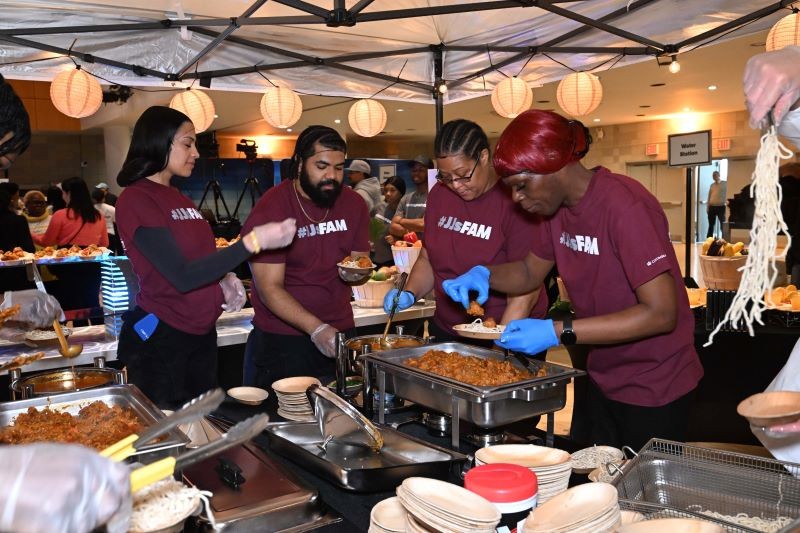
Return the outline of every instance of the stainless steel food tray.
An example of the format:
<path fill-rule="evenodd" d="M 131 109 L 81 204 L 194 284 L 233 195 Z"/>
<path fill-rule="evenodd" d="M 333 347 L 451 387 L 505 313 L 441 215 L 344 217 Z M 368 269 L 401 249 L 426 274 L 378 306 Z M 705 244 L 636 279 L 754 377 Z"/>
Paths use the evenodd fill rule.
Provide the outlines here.
<path fill-rule="evenodd" d="M 54 395 L 0 403 L 0 427 L 10 426 L 18 414 L 26 412 L 31 406 L 40 409 L 46 407 L 76 416 L 81 409 L 93 401 L 102 401 L 110 406 L 130 407 L 145 426 L 149 426 L 158 420 L 164 418 L 164 414 L 135 385 L 114 385 Z M 161 440 L 142 446 L 132 460 L 146 464 L 167 456 L 177 456 L 189 442 L 188 437 L 178 429 L 173 429 Z"/>
<path fill-rule="evenodd" d="M 464 455 L 411 437 L 387 426 L 378 426 L 385 442 L 380 452 L 375 452 L 366 447 L 337 444 L 335 440 L 328 444 L 324 452 L 321 447 L 323 439 L 317 422 L 280 422 L 269 424 L 265 430 L 270 442 L 270 449 L 296 462 L 306 468 L 348 490 L 366 492 L 392 490 L 408 477 L 419 476 L 446 479 L 453 468 L 458 467 L 467 459 Z"/>
<path fill-rule="evenodd" d="M 611 483 L 616 486 L 621 499 L 651 503 L 676 510 L 695 512 L 710 511 L 729 516 L 745 513 L 750 516 L 773 520 L 780 516 L 795 518 L 800 517 L 800 478 L 800 465 L 749 455 L 704 448 L 660 439 L 651 439 L 636 456 L 622 467 L 622 475 L 614 478 Z M 756 531 L 740 525 L 727 524 L 731 531 Z"/>
<path fill-rule="evenodd" d="M 546 375 L 500 386 L 482 387 L 468 384 L 417 369 L 403 364 L 407 359 L 419 357 L 431 349 L 454 352 L 486 359 L 504 360 L 504 354 L 496 351 L 459 343 L 449 342 L 369 354 L 364 358 L 375 370 L 379 398 L 383 396 L 381 391 L 390 392 L 413 402 L 451 415 L 454 423 L 453 432 L 454 442 L 457 446 L 458 430 L 455 422 L 460 419 L 485 428 L 497 427 L 545 413 L 551 413 L 563 408 L 566 402 L 566 386 L 571 379 L 584 374 L 582 371 L 551 363 L 530 359 L 531 364 L 538 369 L 546 369 Z M 523 368 L 519 362 L 512 358 L 509 362 L 519 368 Z M 380 421 L 384 422 L 379 408 Z"/>

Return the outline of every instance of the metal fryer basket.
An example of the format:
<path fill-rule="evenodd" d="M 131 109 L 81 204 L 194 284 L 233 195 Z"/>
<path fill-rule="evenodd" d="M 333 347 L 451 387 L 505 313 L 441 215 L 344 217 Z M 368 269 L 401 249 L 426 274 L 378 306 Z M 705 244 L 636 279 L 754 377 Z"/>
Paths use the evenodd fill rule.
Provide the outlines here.
<path fill-rule="evenodd" d="M 748 455 L 705 448 L 659 439 L 651 439 L 636 456 L 622 467 L 622 474 L 611 481 L 617 488 L 620 499 L 651 503 L 679 511 L 701 512 L 709 511 L 732 517 L 740 513 L 769 520 L 776 520 L 780 517 L 796 518 L 800 516 L 800 477 L 800 464 L 789 463 Z M 756 531 L 739 525 L 739 530 Z"/>
<path fill-rule="evenodd" d="M 669 518 L 677 518 L 698 519 L 714 523 L 724 528 L 726 532 L 733 533 L 749 533 L 757 531 L 746 527 L 732 524 L 700 513 L 675 509 L 652 503 L 638 501 L 624 500 L 619 500 L 619 504 L 621 511 L 628 511 L 640 514 L 642 516 L 636 521 L 644 521 Z"/>

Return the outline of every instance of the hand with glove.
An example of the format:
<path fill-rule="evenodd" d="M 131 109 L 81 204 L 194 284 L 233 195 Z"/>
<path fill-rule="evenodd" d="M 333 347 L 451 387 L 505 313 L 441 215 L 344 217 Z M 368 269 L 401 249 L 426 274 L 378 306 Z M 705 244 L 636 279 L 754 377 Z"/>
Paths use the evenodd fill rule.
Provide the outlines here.
<path fill-rule="evenodd" d="M 58 301 L 53 297 L 41 291 L 32 289 L 20 291 L 6 291 L 4 295 L 3 301 L 0 305 L 0 310 L 8 309 L 16 305 L 20 306 L 19 312 L 14 316 L 9 319 L 11 320 L 28 324 L 35 328 L 43 328 L 50 327 L 56 319 L 63 321 L 64 317 L 63 311 Z"/>
<path fill-rule="evenodd" d="M 293 218 L 288 218 L 280 222 L 273 222 L 254 227 L 252 231 L 243 237 L 243 241 L 246 248 L 252 253 L 257 253 L 263 250 L 282 248 L 288 246 L 294 238 L 296 231 L 296 220 Z"/>
<path fill-rule="evenodd" d="M 529 318 L 511 321 L 506 327 L 500 338 L 496 343 L 500 347 L 514 351 L 532 355 L 559 344 L 553 323 L 551 319 L 543 320 Z"/>
<path fill-rule="evenodd" d="M 8 531 L 77 533 L 91 531 L 100 526 L 112 533 L 119 533 L 128 531 L 131 513 L 130 474 L 128 465 L 106 459 L 90 448 L 72 444 L 39 443 L 27 445 L 3 446 L 0 450 L 0 459 L 4 465 L 0 473 L 0 530 Z"/>
<path fill-rule="evenodd" d="M 337 329 L 328 324 L 322 323 L 312 333 L 310 338 L 318 350 L 324 355 L 329 358 L 336 358 L 336 334 L 339 333 Z"/>
<path fill-rule="evenodd" d="M 445 280 L 443 283 L 443 288 L 446 294 L 453 300 L 461 304 L 466 310 L 469 306 L 470 301 L 469 294 L 470 290 L 479 292 L 476 300 L 479 305 L 483 305 L 488 300 L 489 292 L 489 284 L 490 272 L 487 267 L 478 265 L 474 267 L 460 276 L 451 280 Z"/>
<path fill-rule="evenodd" d="M 771 109 L 774 122 L 777 126 L 785 116 L 800 99 L 800 46 L 788 46 L 780 50 L 759 54 L 749 59 L 745 68 L 743 81 L 746 103 L 750 113 L 750 124 L 754 129 L 759 127 Z"/>
<path fill-rule="evenodd" d="M 228 272 L 219 283 L 223 291 L 224 301 L 222 308 L 227 312 L 235 312 L 241 310 L 246 302 L 246 295 L 244 287 L 240 279 L 234 273 Z"/>
<path fill-rule="evenodd" d="M 401 292 L 397 289 L 391 289 L 384 298 L 383 303 L 383 308 L 386 313 L 390 313 L 396 296 L 398 296 L 397 311 L 401 311 L 410 307 L 416 302 L 416 296 L 410 291 L 405 290 Z"/>

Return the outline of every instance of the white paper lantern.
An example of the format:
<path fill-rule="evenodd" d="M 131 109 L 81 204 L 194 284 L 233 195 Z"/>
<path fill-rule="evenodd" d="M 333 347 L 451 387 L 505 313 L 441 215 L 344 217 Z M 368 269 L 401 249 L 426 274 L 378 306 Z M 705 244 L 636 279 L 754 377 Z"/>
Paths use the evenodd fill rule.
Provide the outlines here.
<path fill-rule="evenodd" d="M 523 112 L 529 109 L 532 103 L 532 91 L 524 80 L 516 77 L 511 77 L 503 80 L 492 89 L 491 102 L 494 109 L 499 115 L 508 118 L 514 118 Z"/>
<path fill-rule="evenodd" d="M 378 134 L 385 128 L 387 120 L 387 116 L 384 106 L 377 101 L 372 99 L 361 99 L 354 103 L 351 107 L 348 114 L 348 119 L 350 126 L 357 135 L 364 137 L 372 137 Z"/>
<path fill-rule="evenodd" d="M 560 82 L 557 88 L 557 100 L 561 108 L 568 114 L 575 117 L 584 116 L 594 111 L 600 104 L 602 100 L 603 92 L 602 86 L 597 76 L 587 72 L 576 72 L 568 75 Z"/>
<path fill-rule="evenodd" d="M 796 45 L 800 44 L 800 13 L 792 13 L 778 21 L 771 29 L 768 34 L 766 41 L 766 51 L 772 51 L 779 50 L 787 46 Z"/>
<path fill-rule="evenodd" d="M 260 110 L 264 120 L 274 127 L 279 128 L 288 128 L 295 124 L 299 119 L 302 113 L 303 109 L 302 101 L 296 93 L 290 89 L 283 87 L 272 87 L 265 92 L 261 100 L 260 106 Z"/>
<path fill-rule="evenodd" d="M 102 103 L 102 87 L 95 78 L 79 68 L 63 71 L 56 76 L 51 83 L 50 90 L 51 101 L 61 113 L 74 118 L 82 118 L 95 114 Z"/>
<path fill-rule="evenodd" d="M 213 102 L 209 96 L 203 92 L 198 90 L 193 89 L 183 91 L 175 95 L 170 102 L 169 107 L 183 113 L 190 118 L 194 125 L 196 133 L 200 133 L 209 128 L 215 117 L 215 107 Z"/>

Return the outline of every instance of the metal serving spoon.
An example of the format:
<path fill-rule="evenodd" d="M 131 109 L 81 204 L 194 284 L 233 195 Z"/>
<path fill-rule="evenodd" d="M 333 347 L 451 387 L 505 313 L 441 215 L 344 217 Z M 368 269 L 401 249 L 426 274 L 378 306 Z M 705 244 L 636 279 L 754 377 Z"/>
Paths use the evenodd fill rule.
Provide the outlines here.
<path fill-rule="evenodd" d="M 63 332 L 60 322 L 56 319 L 53 323 L 53 327 L 59 341 L 59 353 L 66 358 L 74 358 L 82 353 L 82 345 L 69 345 Z"/>
<path fill-rule="evenodd" d="M 398 290 L 393 299 L 389 317 L 382 336 L 380 339 L 380 345 L 385 349 L 392 349 L 392 344 L 387 339 L 387 337 L 391 324 L 399 303 L 400 296 L 404 289 L 408 276 L 404 271 L 400 276 L 397 285 L 397 290 Z"/>

